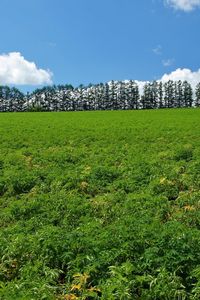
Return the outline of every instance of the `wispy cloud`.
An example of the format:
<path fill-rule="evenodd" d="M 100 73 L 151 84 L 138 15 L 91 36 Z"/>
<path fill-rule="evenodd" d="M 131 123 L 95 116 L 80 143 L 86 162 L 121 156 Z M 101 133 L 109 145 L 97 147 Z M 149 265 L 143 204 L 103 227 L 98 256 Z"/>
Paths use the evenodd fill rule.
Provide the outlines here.
<path fill-rule="evenodd" d="M 172 7 L 177 10 L 181 10 L 187 12 L 189 12 L 195 9 L 196 8 L 200 7 L 200 0 L 164 0 L 164 3 Z"/>
<path fill-rule="evenodd" d="M 7 54 L 0 54 L 0 83 L 3 84 L 32 85 L 49 84 L 53 83 L 52 82 L 52 75 L 53 75 L 51 71 L 38 68 L 34 62 L 31 62 L 27 60 L 22 56 L 20 52 L 11 52 Z"/>
<path fill-rule="evenodd" d="M 157 55 L 161 55 L 162 53 L 162 46 L 161 45 L 157 45 L 156 47 L 152 49 L 153 53 Z"/>
<path fill-rule="evenodd" d="M 162 57 L 160 58 L 163 58 L 163 49 L 161 45 L 157 45 L 156 47 L 152 49 L 152 51 L 155 55 L 160 56 Z M 162 65 L 165 67 L 169 67 L 170 66 L 174 63 L 174 59 L 170 58 L 171 59 L 162 59 Z"/>
<path fill-rule="evenodd" d="M 172 65 L 173 65 L 174 61 L 174 59 L 165 59 L 167 60 L 162 60 L 162 63 L 164 67 L 168 67 Z"/>

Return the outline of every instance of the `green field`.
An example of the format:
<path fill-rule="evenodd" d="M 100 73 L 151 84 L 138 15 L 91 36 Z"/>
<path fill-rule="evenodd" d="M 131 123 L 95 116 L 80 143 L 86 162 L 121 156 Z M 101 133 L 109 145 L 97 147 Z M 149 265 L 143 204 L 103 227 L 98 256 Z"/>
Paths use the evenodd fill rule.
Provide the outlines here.
<path fill-rule="evenodd" d="M 170 299 L 200 299 L 200 113 L 199 109 L 165 110 L 50 113 L 0 113 L 0 296 L 1 300 L 84 299 L 124 300 L 129 299 Z"/>

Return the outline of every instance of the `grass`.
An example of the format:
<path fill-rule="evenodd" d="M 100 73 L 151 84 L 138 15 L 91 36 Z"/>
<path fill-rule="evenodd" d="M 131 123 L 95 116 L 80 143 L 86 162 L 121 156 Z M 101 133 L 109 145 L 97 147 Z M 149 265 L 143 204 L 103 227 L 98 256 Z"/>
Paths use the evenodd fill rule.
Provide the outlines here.
<path fill-rule="evenodd" d="M 0 115 L 0 252 L 0 299 L 6 300 L 53 299 L 114 299 L 200 299 L 200 217 L 199 213 L 200 197 L 200 109 L 172 109 L 167 110 L 49 113 L 5 113 Z"/>

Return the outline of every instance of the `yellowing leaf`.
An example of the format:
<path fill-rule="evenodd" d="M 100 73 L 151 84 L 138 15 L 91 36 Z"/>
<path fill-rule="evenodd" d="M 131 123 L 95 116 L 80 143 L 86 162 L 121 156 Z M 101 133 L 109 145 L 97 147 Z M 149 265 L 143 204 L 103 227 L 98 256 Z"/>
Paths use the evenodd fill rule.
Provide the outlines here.
<path fill-rule="evenodd" d="M 72 284 L 71 291 L 76 290 L 80 290 L 81 288 L 81 284 L 74 284 L 73 286 Z"/>

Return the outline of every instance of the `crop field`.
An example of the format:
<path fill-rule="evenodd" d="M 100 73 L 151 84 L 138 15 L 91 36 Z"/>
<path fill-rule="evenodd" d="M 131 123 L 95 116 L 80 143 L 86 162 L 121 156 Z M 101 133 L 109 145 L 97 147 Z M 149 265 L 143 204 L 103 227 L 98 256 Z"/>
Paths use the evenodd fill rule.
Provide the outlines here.
<path fill-rule="evenodd" d="M 56 299 L 65 300 L 86 299 L 122 300 L 131 299 L 155 300 L 176 299 L 200 299 L 200 109 L 165 109 L 161 110 L 79 112 L 57 113 L 0 113 L 0 300 L 33 300 Z"/>

